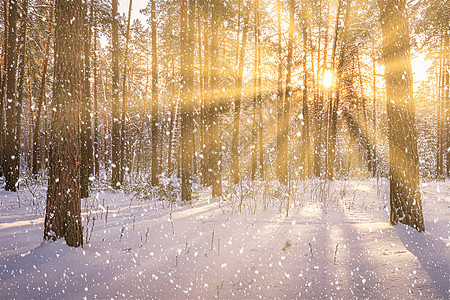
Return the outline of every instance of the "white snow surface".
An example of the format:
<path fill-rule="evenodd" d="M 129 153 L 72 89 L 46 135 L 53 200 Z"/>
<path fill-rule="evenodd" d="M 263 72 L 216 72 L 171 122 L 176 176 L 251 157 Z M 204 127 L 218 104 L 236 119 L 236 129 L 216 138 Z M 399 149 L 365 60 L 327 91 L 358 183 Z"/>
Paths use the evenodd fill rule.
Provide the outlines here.
<path fill-rule="evenodd" d="M 195 201 L 187 203 L 142 199 L 115 190 L 94 188 L 90 198 L 83 200 L 84 248 L 72 248 L 65 245 L 64 238 L 54 242 L 42 242 L 45 201 L 45 193 L 22 188 L 17 194 L 0 190 L 0 299 L 206 299 L 216 298 L 229 299 L 450 299 L 450 181 L 422 183 L 422 193 L 426 233 L 420 233 L 403 225 L 390 226 L 389 218 L 388 181 L 371 179 L 364 181 L 337 181 L 331 184 L 325 182 L 311 181 L 300 183 L 292 191 L 288 217 L 286 213 L 287 201 L 282 192 L 267 194 L 262 183 L 247 184 L 242 198 L 236 192 L 226 199 L 211 199 L 208 189 L 199 189 Z M 242 199 L 242 212 L 239 212 L 239 203 Z"/>

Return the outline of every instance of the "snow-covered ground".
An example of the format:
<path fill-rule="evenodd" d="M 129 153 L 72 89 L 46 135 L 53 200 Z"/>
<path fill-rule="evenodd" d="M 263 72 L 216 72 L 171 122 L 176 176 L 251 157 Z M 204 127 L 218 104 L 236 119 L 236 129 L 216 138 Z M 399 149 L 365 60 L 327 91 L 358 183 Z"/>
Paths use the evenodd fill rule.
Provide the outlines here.
<path fill-rule="evenodd" d="M 84 247 L 76 249 L 65 246 L 64 240 L 42 243 L 45 194 L 37 188 L 24 188 L 18 193 L 0 192 L 0 299 L 107 299 L 111 298 L 130 299 L 158 298 L 169 299 L 223 298 L 248 299 L 266 298 L 287 299 L 450 299 L 450 182 L 429 182 L 422 185 L 426 232 L 421 234 L 402 225 L 389 226 L 387 180 L 369 180 L 364 181 L 338 181 L 331 184 L 320 182 L 301 183 L 292 190 L 288 217 L 286 196 L 273 185 L 269 193 L 266 185 L 258 184 L 243 186 L 241 194 L 228 189 L 231 196 L 224 201 L 210 200 L 208 190 L 199 190 L 197 200 L 190 204 L 144 199 L 120 192 L 94 189 L 91 198 L 83 201 Z M 36 197 L 33 204 L 32 192 Z"/>

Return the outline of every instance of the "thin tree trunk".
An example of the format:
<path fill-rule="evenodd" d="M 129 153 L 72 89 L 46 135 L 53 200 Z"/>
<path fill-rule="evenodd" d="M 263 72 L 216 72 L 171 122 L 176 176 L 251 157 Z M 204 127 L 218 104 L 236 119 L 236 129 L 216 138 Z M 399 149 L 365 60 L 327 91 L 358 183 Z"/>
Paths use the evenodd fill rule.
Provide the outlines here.
<path fill-rule="evenodd" d="M 0 152 L 0 175 L 4 175 L 4 166 L 5 162 L 4 158 L 5 138 L 5 120 L 4 115 L 6 103 L 6 86 L 8 66 L 7 58 L 8 56 L 8 30 L 9 25 L 8 20 L 8 0 L 4 0 L 3 3 L 4 30 L 3 53 L 3 69 L 1 73 L 1 87 L 0 91 L 1 95 L 0 102 L 0 147 L 1 145 Z"/>
<path fill-rule="evenodd" d="M 139 136 L 139 145 L 137 162 L 136 167 L 136 175 L 139 176 L 140 172 L 141 164 L 143 164 L 142 156 L 143 150 L 143 136 L 145 125 L 145 118 L 147 102 L 148 93 L 149 79 L 149 51 L 147 52 L 146 67 L 146 79 L 145 90 L 143 100 L 143 108 L 141 116 L 141 126 Z M 169 137 L 169 145 L 171 144 L 171 140 Z M 169 162 L 171 157 L 170 152 L 169 153 Z M 169 148 L 170 150 L 170 145 Z"/>
<path fill-rule="evenodd" d="M 310 175 L 311 155 L 310 135 L 309 124 L 309 118 L 308 95 L 308 81 L 307 58 L 307 46 L 308 36 L 307 7 L 306 0 L 302 0 L 302 19 L 303 49 L 304 53 L 303 62 L 303 70 L 304 74 L 303 81 L 302 113 L 303 118 L 302 122 L 302 147 L 303 145 L 302 154 L 302 170 L 301 174 L 303 181 Z"/>
<path fill-rule="evenodd" d="M 158 100 L 158 68 L 157 43 L 156 10 L 156 0 L 151 0 L 151 19 L 152 41 L 152 177 L 151 182 L 153 186 L 157 186 L 159 183 L 159 164 L 158 155 L 159 135 Z"/>
<path fill-rule="evenodd" d="M 99 113 L 98 108 L 98 67 L 97 46 L 98 30 L 96 22 L 96 9 L 95 7 L 97 4 L 96 0 L 91 0 L 91 16 L 94 21 L 93 25 L 94 27 L 94 42 L 93 47 L 94 45 L 93 53 L 94 57 L 93 61 L 94 67 L 94 82 L 93 86 L 94 106 L 93 119 L 94 153 L 93 157 L 94 159 L 94 174 L 98 179 L 99 175 L 99 140 L 98 135 L 99 137 L 98 124 L 99 126 L 98 117 Z"/>
<path fill-rule="evenodd" d="M 36 175 L 39 173 L 42 163 L 40 160 L 41 154 L 41 147 L 42 143 L 40 135 L 40 131 L 42 114 L 42 108 L 45 101 L 46 96 L 47 78 L 49 59 L 50 53 L 51 39 L 51 35 L 53 30 L 54 12 L 54 4 L 52 0 L 52 4 L 50 9 L 49 28 L 47 34 L 46 48 L 44 58 L 43 69 L 42 73 L 41 82 L 37 103 L 37 111 L 35 117 L 35 122 L 33 130 L 33 154 L 32 173 Z"/>
<path fill-rule="evenodd" d="M 118 0 L 112 0 L 112 74 L 112 135 L 111 133 L 112 139 L 112 184 L 113 188 L 117 189 L 121 186 L 120 173 L 120 153 L 121 147 L 120 124 L 120 114 L 119 109 L 120 105 L 119 100 L 119 59 L 118 18 Z"/>
<path fill-rule="evenodd" d="M 192 37 L 194 28 L 195 1 L 191 0 L 183 0 L 181 4 L 181 50 L 182 54 L 181 61 L 181 84 L 182 88 L 181 93 L 181 158 L 182 192 L 181 197 L 183 201 L 190 201 L 192 198 L 192 176 L 193 148 L 192 132 L 193 128 L 193 100 L 192 85 L 193 75 L 192 71 L 193 63 L 193 41 Z"/>
<path fill-rule="evenodd" d="M 240 180 L 240 175 L 239 160 L 240 152 L 239 145 L 240 123 L 241 105 L 243 82 L 243 76 L 245 61 L 245 54 L 246 48 L 248 27 L 249 17 L 249 12 L 245 3 L 244 6 L 244 21 L 242 37 L 242 45 L 238 45 L 239 51 L 238 70 L 236 86 L 236 95 L 234 101 L 234 123 L 232 143 L 232 179 L 234 184 L 238 184 Z"/>
<path fill-rule="evenodd" d="M 17 167 L 20 171 L 20 152 L 21 130 L 22 109 L 24 94 L 24 87 L 25 69 L 26 63 L 27 41 L 28 15 L 28 0 L 24 0 L 22 6 L 23 13 L 22 16 L 21 33 L 20 44 L 21 44 L 19 61 L 18 70 L 18 79 L 17 90 L 18 104 L 16 116 L 16 120 L 17 132 L 16 130 L 17 138 L 17 151 L 18 155 L 17 162 L 18 166 Z M 30 81 L 32 79 L 28 76 Z"/>
<path fill-rule="evenodd" d="M 335 99 L 332 98 L 332 93 L 330 88 L 328 99 L 329 97 L 328 120 L 328 126 L 327 153 L 327 180 L 333 180 L 334 176 L 336 160 L 336 145 L 337 123 L 337 110 L 339 102 L 340 84 L 340 77 L 341 71 L 336 69 L 336 64 L 335 66 L 336 59 L 337 45 L 339 29 L 339 25 L 342 6 L 342 0 L 339 0 L 338 7 L 336 14 L 335 28 L 332 49 L 332 56 L 331 69 L 334 74 L 336 74 L 336 86 Z M 347 5 L 350 5 L 351 0 L 348 1 Z M 346 17 L 348 14 L 346 11 Z"/>
<path fill-rule="evenodd" d="M 17 122 L 16 115 L 18 108 L 16 93 L 16 56 L 17 32 L 18 4 L 16 0 L 10 0 L 9 4 L 8 21 L 9 25 L 8 29 L 7 66 L 6 104 L 6 113 L 4 151 L 4 156 L 5 166 L 4 170 L 5 180 L 5 189 L 8 191 L 16 191 L 16 184 L 18 180 L 19 174 L 18 164 L 19 158 L 17 135 Z"/>
<path fill-rule="evenodd" d="M 258 157 L 258 149 L 259 151 L 258 142 L 258 88 L 258 27 L 257 29 L 258 23 L 257 21 L 258 17 L 258 5 L 259 0 L 254 0 L 254 13 L 255 17 L 254 30 L 254 59 L 253 82 L 253 114 L 252 143 L 251 150 L 252 148 L 251 165 L 251 179 L 256 180 Z"/>
<path fill-rule="evenodd" d="M 174 168 L 173 165 L 174 165 L 172 157 L 173 157 L 173 144 L 175 125 L 176 111 L 177 101 L 175 93 L 175 70 L 174 57 L 172 53 L 171 66 L 172 64 L 172 74 L 171 81 L 172 85 L 171 94 L 170 119 L 169 128 L 169 137 L 168 160 L 168 176 L 170 177 L 172 174 Z"/>
<path fill-rule="evenodd" d="M 258 142 L 259 166 L 259 170 L 260 180 L 264 181 L 264 151 L 263 147 L 264 143 L 263 136 L 263 111 L 262 88 L 262 79 L 261 56 L 261 12 L 259 0 L 256 1 L 257 5 L 256 9 L 257 19 L 256 25 L 257 35 L 257 63 L 258 67 L 257 94 L 258 118 Z"/>
<path fill-rule="evenodd" d="M 89 20 L 88 11 L 88 2 L 84 3 L 85 8 L 84 23 L 84 79 L 83 100 L 80 107 L 81 113 L 81 160 L 80 175 L 81 197 L 86 199 L 89 195 L 89 182 L 91 163 L 92 151 L 91 126 L 91 117 L 90 117 L 92 109 L 91 93 L 90 78 L 91 74 L 90 69 L 91 36 L 91 20 Z"/>
<path fill-rule="evenodd" d="M 290 117 L 289 115 L 291 96 L 292 98 L 292 80 L 291 82 L 292 74 L 293 46 L 293 38 L 295 27 L 294 29 L 295 4 L 294 0 L 290 0 L 289 5 L 289 29 L 288 46 L 286 82 L 286 88 L 284 100 L 282 121 L 281 144 L 281 171 L 280 182 L 285 185 L 288 185 L 289 169 L 289 121 Z"/>
<path fill-rule="evenodd" d="M 282 47 L 282 43 L 281 20 L 281 9 L 282 7 L 281 0 L 277 0 L 277 27 L 278 43 L 277 47 L 278 69 L 277 92 L 277 148 L 276 171 L 276 175 L 279 180 L 281 180 L 282 176 L 283 161 L 282 154 L 282 147 L 281 143 L 282 139 L 283 123 L 283 70 Z"/>
<path fill-rule="evenodd" d="M 446 171 L 447 178 L 450 177 L 450 60 L 449 56 L 450 50 L 450 41 L 449 32 L 447 31 L 444 36 L 445 40 L 445 54 L 446 52 L 445 61 L 444 86 L 445 93 L 444 96 L 444 104 L 446 108 L 445 111 L 446 118 L 445 127 L 445 132 L 447 133 L 446 140 L 446 156 L 447 160 L 446 163 L 447 173 Z"/>
<path fill-rule="evenodd" d="M 130 28 L 131 22 L 132 0 L 130 0 L 129 5 L 127 24 L 126 37 L 125 51 L 124 58 L 124 68 L 122 88 L 123 88 L 122 95 L 123 98 L 122 103 L 121 119 L 120 126 L 121 124 L 120 147 L 120 183 L 123 184 L 125 174 L 128 168 L 127 162 L 125 158 L 126 146 L 126 120 L 128 100 L 127 99 L 128 95 L 127 86 L 128 64 L 129 62 L 128 58 L 129 42 Z"/>
<path fill-rule="evenodd" d="M 219 39 L 218 34 L 219 26 L 219 21 L 215 15 L 218 11 L 214 6 L 212 15 L 211 50 L 211 74 L 210 78 L 211 96 L 211 104 L 209 108 L 209 114 L 211 126 L 211 133 L 209 142 L 211 149 L 209 164 L 212 171 L 212 197 L 218 197 L 222 196 L 221 158 L 221 132 L 220 113 L 222 110 L 221 98 L 219 88 L 219 69 L 218 65 L 219 57 L 218 53 L 219 47 Z"/>

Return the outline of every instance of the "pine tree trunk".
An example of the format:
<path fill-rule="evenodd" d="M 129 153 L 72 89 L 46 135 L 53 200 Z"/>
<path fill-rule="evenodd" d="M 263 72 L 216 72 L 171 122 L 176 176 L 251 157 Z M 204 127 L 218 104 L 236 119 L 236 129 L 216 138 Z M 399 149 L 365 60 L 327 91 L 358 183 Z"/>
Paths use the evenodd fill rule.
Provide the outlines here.
<path fill-rule="evenodd" d="M 141 117 L 141 127 L 139 133 L 139 141 L 138 156 L 136 160 L 137 161 L 136 166 L 136 176 L 140 176 L 141 164 L 143 164 L 142 156 L 143 152 L 143 137 L 145 125 L 146 110 L 147 104 L 148 91 L 149 81 L 149 51 L 147 51 L 146 64 L 146 79 L 145 90 L 143 98 L 143 107 Z M 170 161 L 171 156 L 170 154 L 170 150 L 169 151 L 169 163 Z M 171 143 L 171 138 L 169 138 L 169 146 Z M 170 149 L 170 145 L 169 148 Z"/>
<path fill-rule="evenodd" d="M 232 170 L 231 168 L 232 176 L 232 180 L 234 184 L 238 184 L 240 180 L 240 173 L 239 160 L 240 152 L 239 145 L 240 123 L 241 105 L 243 82 L 243 76 L 245 60 L 245 54 L 246 48 L 248 27 L 249 17 L 249 12 L 247 7 L 244 3 L 244 21 L 242 37 L 242 44 L 239 48 L 238 69 L 237 75 L 236 90 L 236 95 L 234 101 L 234 122 L 232 144 Z"/>
<path fill-rule="evenodd" d="M 118 0 L 112 0 L 112 73 L 112 132 L 112 162 L 111 166 L 112 170 L 112 186 L 116 189 L 120 188 L 121 183 L 120 178 L 120 153 L 121 147 L 120 124 L 120 114 L 119 109 L 120 105 L 119 100 L 119 58 L 118 19 Z"/>
<path fill-rule="evenodd" d="M 192 72 L 193 62 L 193 45 L 192 34 L 195 15 L 195 1 L 189 0 L 183 0 L 181 3 L 181 50 L 182 54 L 181 61 L 181 140 L 181 165 L 182 187 L 182 192 L 181 197 L 183 201 L 190 201 L 192 198 L 192 182 L 193 142 L 192 138 L 193 122 L 193 101 L 192 84 L 193 76 Z"/>
<path fill-rule="evenodd" d="M 168 176 L 171 177 L 174 169 L 173 156 L 173 144 L 175 125 L 176 111 L 177 101 L 175 93 L 175 70 L 174 57 L 172 53 L 171 65 L 172 65 L 171 88 L 171 98 L 170 113 L 169 132 L 169 136 L 168 159 Z"/>
<path fill-rule="evenodd" d="M 276 175 L 279 180 L 281 180 L 282 176 L 283 161 L 282 154 L 282 147 L 281 143 L 283 127 L 283 71 L 282 48 L 282 44 L 281 21 L 281 9 L 282 7 L 281 0 L 277 0 L 277 27 L 278 43 L 277 48 L 278 68 L 277 91 L 277 138 L 276 143 L 277 141 Z"/>
<path fill-rule="evenodd" d="M 132 0 L 130 0 L 129 5 L 127 24 L 126 37 L 125 51 L 124 58 L 124 69 L 122 87 L 122 98 L 123 96 L 122 104 L 121 119 L 120 123 L 121 127 L 120 140 L 120 184 L 123 184 L 124 178 L 127 171 L 129 167 L 127 163 L 126 156 L 126 144 L 127 140 L 126 133 L 126 121 L 128 101 L 127 80 L 128 73 L 128 69 L 129 57 L 128 59 L 129 44 L 130 26 L 131 22 Z"/>
<path fill-rule="evenodd" d="M 153 186 L 157 186 L 159 183 L 159 177 L 158 179 L 159 171 L 158 149 L 159 141 L 159 132 L 158 103 L 159 102 L 158 95 L 158 67 L 157 44 L 157 38 L 156 15 L 156 0 L 151 0 L 151 19 L 152 41 L 152 177 L 151 181 Z"/>
<path fill-rule="evenodd" d="M 257 68 L 258 72 L 257 87 L 257 96 L 258 118 L 257 122 L 258 126 L 258 142 L 259 166 L 259 170 L 260 180 L 263 181 L 264 179 L 264 151 L 263 144 L 264 146 L 263 133 L 263 111 L 262 88 L 262 79 L 261 56 L 261 16 L 260 1 L 258 0 L 256 2 L 256 23 L 257 45 Z"/>
<path fill-rule="evenodd" d="M 219 21 L 215 15 L 217 12 L 217 8 L 213 6 L 211 33 L 211 59 L 210 63 L 211 73 L 210 80 L 211 98 L 209 110 L 210 126 L 210 137 L 209 144 L 211 148 L 209 163 L 209 167 L 211 168 L 212 194 L 213 197 L 218 197 L 222 196 L 221 158 L 221 127 L 220 114 L 222 111 L 221 95 L 219 89 L 219 56 L 218 52 L 219 48 L 219 39 L 218 34 L 219 26 Z"/>
<path fill-rule="evenodd" d="M 3 53 L 3 58 L 2 60 L 3 64 L 0 76 L 1 76 L 0 99 L 0 147 L 0 175 L 4 176 L 4 164 L 5 162 L 4 157 L 5 135 L 4 133 L 5 129 L 5 120 L 4 115 L 6 100 L 6 85 L 8 65 L 7 61 L 8 53 L 8 7 L 8 0 L 4 0 L 3 3 L 4 30 Z"/>
<path fill-rule="evenodd" d="M 17 138 L 17 122 L 16 115 L 18 108 L 18 104 L 16 94 L 16 65 L 17 28 L 18 4 L 16 0 L 9 0 L 9 4 L 8 21 L 9 25 L 8 29 L 7 66 L 6 99 L 6 116 L 5 129 L 4 152 L 4 161 L 5 189 L 8 191 L 16 191 L 16 185 L 19 175 L 19 155 L 18 148 L 19 144 Z"/>
<path fill-rule="evenodd" d="M 256 179 L 257 169 L 258 165 L 258 149 L 259 151 L 258 142 L 258 66 L 258 22 L 258 5 L 259 0 L 254 0 L 254 15 L 255 20 L 254 27 L 254 59 L 253 82 L 253 113 L 252 140 L 252 144 L 251 148 L 252 152 L 251 161 L 251 177 L 252 181 Z"/>
<path fill-rule="evenodd" d="M 27 45 L 28 16 L 28 0 L 24 0 L 22 6 L 23 13 L 22 16 L 21 32 L 20 43 L 20 52 L 18 70 L 18 79 L 17 90 L 18 104 L 16 116 L 17 136 L 18 168 L 20 171 L 20 152 L 21 130 L 22 109 L 24 94 L 24 85 L 25 73 Z M 31 80 L 31 78 L 28 79 Z"/>
<path fill-rule="evenodd" d="M 450 41 L 449 32 L 447 31 L 444 36 L 444 45 L 445 53 L 448 53 L 445 57 L 444 88 L 444 92 L 445 120 L 446 118 L 445 125 L 445 130 L 446 134 L 445 139 L 446 147 L 445 145 L 446 151 L 446 166 L 447 170 L 446 175 L 448 179 L 450 176 L 450 60 L 449 56 L 450 50 Z"/>
<path fill-rule="evenodd" d="M 415 125 L 415 111 L 413 99 L 412 78 L 412 73 L 410 59 L 410 44 L 407 8 L 406 0 L 379 0 L 381 15 L 381 25 L 383 36 L 383 56 L 385 67 L 385 76 L 387 99 L 387 108 L 389 127 L 388 131 L 390 167 L 389 168 L 391 213 L 390 218 L 391 224 L 404 223 L 414 228 L 420 232 L 425 230 L 422 209 L 422 205 L 419 184 L 417 141 L 417 135 Z"/>
<path fill-rule="evenodd" d="M 341 70 L 339 69 L 340 64 L 337 71 L 335 65 L 336 57 L 339 28 L 340 17 L 342 6 L 342 0 L 339 0 L 338 7 L 336 14 L 335 28 L 332 49 L 332 58 L 331 67 L 332 71 L 336 74 L 336 86 L 335 99 L 332 98 L 332 94 L 330 89 L 329 99 L 328 118 L 328 127 L 327 154 L 327 180 L 334 180 L 334 174 L 336 161 L 336 145 L 337 123 L 337 111 L 339 102 L 340 92 L 340 88 Z M 344 50 L 342 48 L 340 57 L 343 57 Z M 352 0 L 348 0 L 347 4 L 348 8 Z M 346 12 L 346 16 L 348 16 L 348 9 Z"/>
<path fill-rule="evenodd" d="M 96 0 L 91 0 L 91 17 L 94 22 L 93 24 L 94 30 L 94 41 L 93 48 L 94 46 L 93 53 L 94 57 L 93 62 L 94 73 L 93 91 L 94 102 L 93 115 L 93 134 L 94 142 L 93 140 L 94 153 L 93 157 L 94 161 L 94 174 L 98 179 L 99 175 L 99 132 L 98 127 L 99 123 L 98 118 L 99 118 L 98 103 L 98 68 L 97 45 L 98 31 L 97 27 L 96 18 L 96 7 L 97 3 Z"/>
<path fill-rule="evenodd" d="M 281 162 L 280 171 L 281 175 L 279 179 L 282 184 L 287 185 L 289 177 L 289 121 L 290 117 L 289 115 L 291 96 L 292 98 L 292 72 L 293 50 L 293 38 L 295 27 L 294 29 L 295 4 L 294 0 L 290 0 L 289 5 L 289 27 L 288 48 L 286 76 L 286 88 L 283 106 L 282 109 L 282 125 L 280 143 L 281 151 Z"/>
<path fill-rule="evenodd" d="M 308 95 L 308 81 L 307 58 L 307 47 L 308 35 L 307 28 L 308 30 L 307 13 L 307 7 L 306 0 L 302 0 L 302 19 L 303 49 L 304 53 L 303 62 L 303 84 L 302 107 L 302 114 L 303 118 L 302 122 L 302 153 L 301 151 L 302 159 L 301 158 L 302 165 L 302 169 L 301 176 L 304 181 L 310 174 L 311 156 L 311 152 L 309 124 L 309 118 Z"/>
<path fill-rule="evenodd" d="M 81 160 L 80 175 L 81 197 L 86 199 L 89 195 L 89 183 L 90 171 L 92 152 L 91 125 L 91 120 L 90 116 L 92 109 L 91 97 L 90 76 L 91 75 L 90 68 L 91 37 L 91 23 L 88 14 L 88 2 L 85 3 L 84 30 L 84 79 L 83 100 L 80 107 L 81 113 Z"/>
<path fill-rule="evenodd" d="M 43 105 L 46 101 L 47 76 L 50 52 L 52 31 L 53 31 L 54 11 L 54 6 L 53 1 L 50 9 L 49 28 L 47 34 L 46 48 L 44 56 L 43 71 L 42 70 L 41 83 L 37 103 L 37 111 L 35 115 L 35 123 L 33 129 L 33 150 L 32 173 L 36 175 L 38 174 L 41 168 L 42 163 L 40 160 L 41 154 L 41 147 L 42 143 L 41 138 L 41 121 L 43 112 L 42 111 Z"/>
<path fill-rule="evenodd" d="M 212 104 L 212 53 L 212 41 L 211 39 L 213 27 L 213 18 L 211 15 L 211 10 L 208 5 L 206 14 L 204 30 L 204 65 L 204 75 L 205 97 L 203 109 L 204 111 L 204 125 L 205 129 L 204 134 L 203 154 L 202 175 L 204 185 L 209 186 L 213 185 L 213 177 L 211 165 L 212 157 L 212 144 L 211 146 L 213 127 L 212 116 L 210 115 Z"/>
<path fill-rule="evenodd" d="M 64 237 L 68 245 L 77 247 L 83 244 L 83 237 L 81 219 L 80 179 L 80 112 L 79 107 L 83 97 L 82 57 L 79 48 L 82 43 L 84 7 L 81 0 L 57 0 L 55 5 L 56 25 L 55 48 L 55 84 L 52 104 L 53 110 L 51 139 L 49 180 L 44 228 L 44 239 L 56 239 Z"/>

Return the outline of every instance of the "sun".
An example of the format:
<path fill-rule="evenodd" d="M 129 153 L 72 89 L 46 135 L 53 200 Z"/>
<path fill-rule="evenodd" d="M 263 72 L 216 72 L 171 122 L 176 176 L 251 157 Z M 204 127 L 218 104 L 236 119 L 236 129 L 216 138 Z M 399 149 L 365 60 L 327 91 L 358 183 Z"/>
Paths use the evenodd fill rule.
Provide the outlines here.
<path fill-rule="evenodd" d="M 322 80 L 322 85 L 327 89 L 328 89 L 332 86 L 333 82 L 333 75 L 331 71 L 327 69 L 326 71 L 325 69 Z"/>

